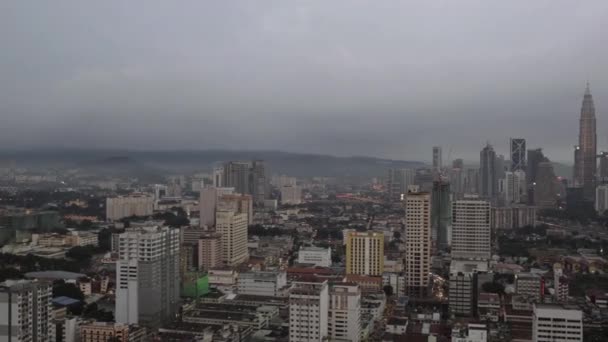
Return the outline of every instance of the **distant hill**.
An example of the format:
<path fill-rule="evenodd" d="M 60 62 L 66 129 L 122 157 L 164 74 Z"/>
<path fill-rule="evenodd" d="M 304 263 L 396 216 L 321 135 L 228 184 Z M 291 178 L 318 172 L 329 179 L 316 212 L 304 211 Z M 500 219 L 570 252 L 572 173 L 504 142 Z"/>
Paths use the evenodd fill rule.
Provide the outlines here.
<path fill-rule="evenodd" d="M 216 165 L 224 161 L 261 159 L 266 161 L 271 173 L 285 174 L 301 177 L 371 177 L 384 175 L 387 168 L 411 168 L 424 167 L 424 163 L 413 161 L 394 160 L 360 156 L 346 157 L 340 157 L 325 155 L 292 153 L 277 151 L 246 151 L 224 150 L 180 151 L 131 151 L 109 150 L 37 150 L 35 151 L 0 151 L 0 161 L 15 161 L 17 166 L 36 167 L 45 167 L 51 165 L 55 167 L 69 167 L 84 168 L 88 170 L 96 169 L 101 173 L 113 173 L 117 171 L 136 174 L 142 172 L 153 173 L 164 172 L 187 173 L 201 171 L 209 171 Z"/>

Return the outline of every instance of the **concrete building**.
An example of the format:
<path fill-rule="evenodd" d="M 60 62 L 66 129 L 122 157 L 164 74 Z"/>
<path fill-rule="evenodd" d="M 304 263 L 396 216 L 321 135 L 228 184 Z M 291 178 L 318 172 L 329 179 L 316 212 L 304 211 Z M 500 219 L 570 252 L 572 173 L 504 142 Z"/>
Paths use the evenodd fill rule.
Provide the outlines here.
<path fill-rule="evenodd" d="M 407 289 L 406 293 L 411 296 L 425 296 L 428 289 L 431 258 L 431 194 L 423 192 L 409 192 L 406 197 L 405 214 L 405 273 Z"/>
<path fill-rule="evenodd" d="M 153 214 L 154 208 L 154 197 L 146 194 L 133 194 L 126 196 L 110 197 L 106 199 L 106 221 L 115 221 L 132 216 L 149 216 Z"/>
<path fill-rule="evenodd" d="M 443 167 L 442 162 L 442 150 L 440 146 L 433 146 L 433 154 L 432 163 L 433 171 L 437 173 L 439 173 Z"/>
<path fill-rule="evenodd" d="M 265 272 L 259 271 L 251 271 L 249 272 L 243 272 L 238 275 L 237 286 L 238 294 L 243 295 L 265 296 L 276 297 L 280 295 L 282 290 L 287 286 L 287 277 L 286 272 L 280 271 L 269 271 Z"/>
<path fill-rule="evenodd" d="M 329 308 L 329 287 L 327 281 L 321 282 L 294 282 L 290 290 L 289 299 L 289 342 L 310 342 L 314 341 L 321 342 L 328 338 Z"/>
<path fill-rule="evenodd" d="M 0 340 L 11 342 L 54 342 L 55 332 L 52 322 L 52 283 L 44 281 L 19 280 L 19 281 L 8 280 L 0 284 Z"/>
<path fill-rule="evenodd" d="M 545 283 L 543 277 L 537 274 L 533 273 L 520 273 L 515 276 L 515 289 L 517 294 L 520 295 L 526 296 L 531 299 L 540 304 L 542 298 L 544 295 L 544 291 Z"/>
<path fill-rule="evenodd" d="M 200 209 L 200 227 L 213 227 L 215 224 L 215 213 L 218 201 L 221 196 L 225 195 L 234 194 L 234 188 L 218 187 L 210 187 L 206 188 L 203 188 L 200 193 L 200 199 L 199 203 Z"/>
<path fill-rule="evenodd" d="M 207 270 L 220 267 L 223 265 L 222 260 L 223 253 L 222 252 L 222 247 L 221 234 L 213 233 L 209 233 L 200 237 L 198 241 L 198 265 L 200 270 Z"/>
<path fill-rule="evenodd" d="M 234 267 L 248 260 L 249 255 L 247 247 L 248 235 L 248 217 L 246 213 L 239 213 L 233 210 L 218 210 L 216 213 L 216 233 L 221 235 L 222 262 L 227 266 Z"/>
<path fill-rule="evenodd" d="M 578 342 L 583 342 L 583 315 L 582 311 L 574 309 L 568 309 L 563 306 L 555 304 L 535 304 L 533 310 L 533 341 L 540 342 L 569 341 Z"/>
<path fill-rule="evenodd" d="M 357 342 L 361 340 L 361 332 L 362 328 L 361 315 L 361 291 L 358 285 L 353 283 L 335 283 L 330 285 L 328 336 L 330 340 L 339 341 L 344 341 Z"/>
<path fill-rule="evenodd" d="M 492 231 L 499 229 L 513 229 L 528 226 L 536 227 L 536 207 L 523 205 L 517 205 L 519 206 L 501 207 L 493 207 L 491 210 L 491 227 Z"/>
<path fill-rule="evenodd" d="M 464 199 L 453 202 L 452 239 L 452 258 L 470 259 L 489 260 L 491 256 L 491 240 L 490 217 L 490 202 L 472 198 Z"/>
<path fill-rule="evenodd" d="M 608 185 L 604 184 L 605 185 L 601 185 L 597 186 L 595 194 L 595 201 L 594 205 L 595 209 L 599 215 L 602 215 L 607 209 L 608 211 Z"/>
<path fill-rule="evenodd" d="M 179 282 L 180 268 L 179 230 L 166 227 L 147 227 L 127 231 L 119 235 L 119 257 L 116 263 L 116 304 L 115 315 L 117 323 L 146 325 L 152 327 L 157 327 L 164 322 L 170 321 L 174 316 L 178 307 L 180 286 Z"/>
<path fill-rule="evenodd" d="M 331 248 L 326 248 L 311 246 L 313 247 L 300 247 L 298 254 L 298 263 L 307 264 L 314 264 L 315 266 L 326 267 L 330 267 L 332 263 L 331 252 Z"/>
<path fill-rule="evenodd" d="M 300 186 L 294 185 L 285 185 L 280 188 L 281 194 L 281 204 L 287 204 L 296 205 L 302 203 L 302 190 Z"/>
<path fill-rule="evenodd" d="M 454 206 L 452 212 L 453 216 L 452 225 L 452 258 L 465 259 L 470 259 L 489 260 L 491 256 L 490 204 L 486 201 L 472 198 L 454 201 Z"/>
<path fill-rule="evenodd" d="M 223 185 L 221 186 L 235 188 L 235 192 L 242 194 L 250 194 L 256 204 L 263 204 L 264 200 L 269 197 L 269 180 L 267 176 L 267 170 L 265 162 L 261 160 L 254 160 L 249 162 L 233 161 L 224 163 L 223 168 Z"/>
<path fill-rule="evenodd" d="M 458 316 L 471 317 L 474 312 L 474 278 L 472 273 L 456 273 L 450 274 L 449 285 L 449 309 L 451 314 Z"/>
<path fill-rule="evenodd" d="M 552 208 L 556 206 L 557 194 L 558 194 L 557 181 L 554 171 L 553 164 L 548 161 L 538 163 L 537 170 L 536 181 L 533 185 L 534 201 L 535 205 L 542 208 Z"/>
<path fill-rule="evenodd" d="M 468 323 L 466 327 L 456 326 L 452 329 L 451 342 L 488 342 L 488 328 L 486 324 L 478 323 Z"/>
<path fill-rule="evenodd" d="M 224 194 L 219 197 L 217 204 L 216 211 L 219 210 L 221 211 L 230 210 L 234 211 L 238 213 L 242 213 L 246 214 L 247 220 L 247 224 L 249 225 L 253 224 L 253 212 L 254 214 L 253 205 L 253 200 L 251 195 L 233 194 Z"/>
<path fill-rule="evenodd" d="M 407 192 L 408 187 L 414 184 L 416 173 L 415 169 L 403 169 L 389 168 L 386 181 L 386 186 L 388 194 L 389 199 L 394 202 L 402 201 L 404 196 Z"/>
<path fill-rule="evenodd" d="M 450 189 L 450 184 L 445 180 L 438 180 L 433 182 L 431 213 L 432 233 L 432 240 L 435 242 L 437 249 L 444 250 L 448 248 L 450 243 L 449 232 L 451 229 L 452 211 L 452 201 Z"/>
<path fill-rule="evenodd" d="M 142 342 L 147 341 L 145 328 L 127 324 L 107 322 L 94 322 L 89 324 L 84 324 L 80 326 L 80 341 L 85 342 L 105 342 L 109 341 L 124 342 Z"/>
<path fill-rule="evenodd" d="M 353 274 L 373 276 L 381 276 L 384 270 L 384 234 L 380 232 L 370 232 L 348 232 L 346 236 L 346 274 Z"/>
<path fill-rule="evenodd" d="M 521 170 L 511 171 L 505 173 L 505 187 L 504 191 L 505 199 L 505 205 L 509 206 L 511 205 L 523 203 L 526 197 L 527 191 L 526 177 L 525 172 Z"/>

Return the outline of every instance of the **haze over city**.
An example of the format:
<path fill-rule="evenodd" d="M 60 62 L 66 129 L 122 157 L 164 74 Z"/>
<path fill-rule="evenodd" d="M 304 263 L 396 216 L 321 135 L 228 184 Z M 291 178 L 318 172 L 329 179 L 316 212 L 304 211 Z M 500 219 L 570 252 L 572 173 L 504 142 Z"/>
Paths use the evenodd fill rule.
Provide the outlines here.
<path fill-rule="evenodd" d="M 608 149 L 605 109 L 608 102 L 608 79 L 606 33 L 607 1 L 435 1 L 341 1 L 179 1 L 108 1 L 89 3 L 78 1 L 4 1 L 0 6 L 2 53 L 0 60 L 0 111 L 2 115 L 0 139 L 3 149 L 58 148 L 183 149 L 258 149 L 339 155 L 360 155 L 430 162 L 429 145 L 440 145 L 453 156 L 476 162 L 486 140 L 494 145 L 498 153 L 507 155 L 509 136 L 527 137 L 528 147 L 542 147 L 551 160 L 572 162 L 572 146 L 576 144 L 580 101 L 588 80 L 597 104 L 598 150 Z"/>

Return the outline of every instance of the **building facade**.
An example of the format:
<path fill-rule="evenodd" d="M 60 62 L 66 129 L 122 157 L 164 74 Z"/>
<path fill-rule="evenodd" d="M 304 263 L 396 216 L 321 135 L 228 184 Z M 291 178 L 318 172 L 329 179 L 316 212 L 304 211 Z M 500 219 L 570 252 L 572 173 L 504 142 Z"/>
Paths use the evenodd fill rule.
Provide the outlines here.
<path fill-rule="evenodd" d="M 179 229 L 164 227 L 146 227 L 126 231 L 119 235 L 119 256 L 116 266 L 116 304 L 115 315 L 117 323 L 145 325 L 151 327 L 157 327 L 173 318 L 179 305 L 180 277 L 180 236 Z"/>
<path fill-rule="evenodd" d="M 451 250 L 452 258 L 469 259 L 489 260 L 491 256 L 491 240 L 490 217 L 490 202 L 483 200 L 471 198 L 455 201 L 453 206 L 452 235 L 452 248 Z"/>
<path fill-rule="evenodd" d="M 511 166 L 510 171 L 514 172 L 515 171 L 526 171 L 526 140 L 521 138 L 510 138 L 510 146 Z"/>
<path fill-rule="evenodd" d="M 384 234 L 380 232 L 348 232 L 346 236 L 346 274 L 352 274 L 374 276 L 381 276 L 384 270 Z"/>
<path fill-rule="evenodd" d="M 153 214 L 154 208 L 154 197 L 144 194 L 134 194 L 129 196 L 110 197 L 106 199 L 106 220 L 113 221 L 132 216 L 149 216 Z"/>
<path fill-rule="evenodd" d="M 429 283 L 429 279 L 431 252 L 431 194 L 422 192 L 411 192 L 406 195 L 405 216 L 405 239 L 406 243 L 405 260 L 406 292 L 408 295 L 421 297 L 426 295 Z"/>
<path fill-rule="evenodd" d="M 234 267 L 246 261 L 249 257 L 247 245 L 248 237 L 248 217 L 246 213 L 239 213 L 233 210 L 218 210 L 216 213 L 216 233 L 221 235 L 222 262 L 226 266 Z"/>
<path fill-rule="evenodd" d="M 331 254 L 331 248 L 313 247 L 300 247 L 298 254 L 298 263 L 307 264 L 313 264 L 320 267 L 330 267 L 332 263 Z"/>
<path fill-rule="evenodd" d="M 357 284 L 349 283 L 335 283 L 330 285 L 330 292 L 328 332 L 328 336 L 330 340 L 341 341 L 346 341 L 357 342 L 361 340 L 361 332 L 362 328 L 361 315 L 361 291 Z"/>
<path fill-rule="evenodd" d="M 22 280 L 16 281 L 8 280 L 0 285 L 0 340 L 11 342 L 54 342 L 54 326 L 52 323 L 52 282 Z"/>
<path fill-rule="evenodd" d="M 589 84 L 587 84 L 582 103 L 579 122 L 579 143 L 575 150 L 574 183 L 575 186 L 583 187 L 584 195 L 587 200 L 593 200 L 596 180 L 597 164 L 597 147 L 596 124 L 595 108 L 592 96 L 590 91 Z"/>
<path fill-rule="evenodd" d="M 238 275 L 237 290 L 239 294 L 262 296 L 270 296 L 274 297 L 279 296 L 280 292 L 287 284 L 287 277 L 285 272 L 279 271 L 269 271 L 265 272 L 257 271 L 252 271 L 248 272 L 243 272 Z"/>
<path fill-rule="evenodd" d="M 540 342 L 568 341 L 579 342 L 583 342 L 583 316 L 582 311 L 578 310 L 568 309 L 560 305 L 542 304 L 535 304 L 533 310 L 533 341 Z"/>
<path fill-rule="evenodd" d="M 328 336 L 329 310 L 329 286 L 327 281 L 322 282 L 294 282 L 290 290 L 289 299 L 289 342 L 310 342 L 315 341 L 320 342 L 326 340 Z"/>

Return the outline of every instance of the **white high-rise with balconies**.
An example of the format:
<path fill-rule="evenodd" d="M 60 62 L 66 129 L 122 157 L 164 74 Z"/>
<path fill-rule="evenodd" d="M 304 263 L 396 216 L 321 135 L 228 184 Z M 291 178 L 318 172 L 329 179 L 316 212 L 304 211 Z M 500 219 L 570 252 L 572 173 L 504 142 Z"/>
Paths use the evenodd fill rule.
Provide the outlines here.
<path fill-rule="evenodd" d="M 116 264 L 116 304 L 115 315 L 117 323 L 137 324 L 155 327 L 174 318 L 179 303 L 180 287 L 179 262 L 180 258 L 179 244 L 180 236 L 179 229 L 164 227 L 146 227 L 127 230 L 118 237 L 118 245 L 119 258 Z"/>
<path fill-rule="evenodd" d="M 329 286 L 327 281 L 321 282 L 294 282 L 290 290 L 289 299 L 289 342 L 310 342 L 315 341 L 320 342 L 328 339 L 329 305 Z"/>
<path fill-rule="evenodd" d="M 466 199 L 454 201 L 453 205 L 452 236 L 451 254 L 453 259 L 466 259 L 489 260 L 491 255 L 490 202 L 474 198 L 464 198 Z"/>
<path fill-rule="evenodd" d="M 52 284 L 49 282 L 42 282 L 26 280 L 8 280 L 0 284 L 0 341 L 15 342 L 29 342 L 33 341 L 42 342 L 50 342 L 55 341 L 54 325 L 51 323 L 53 307 L 51 302 L 52 298 Z"/>
<path fill-rule="evenodd" d="M 568 309 L 561 305 L 555 304 L 535 304 L 533 311 L 533 341 L 538 342 L 553 342 L 558 341 L 571 342 L 583 341 L 583 315 L 582 311 L 575 309 Z"/>

